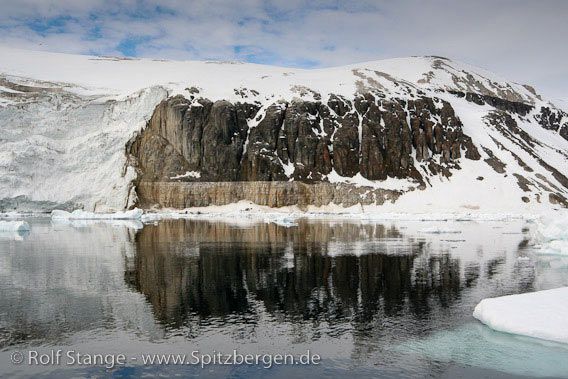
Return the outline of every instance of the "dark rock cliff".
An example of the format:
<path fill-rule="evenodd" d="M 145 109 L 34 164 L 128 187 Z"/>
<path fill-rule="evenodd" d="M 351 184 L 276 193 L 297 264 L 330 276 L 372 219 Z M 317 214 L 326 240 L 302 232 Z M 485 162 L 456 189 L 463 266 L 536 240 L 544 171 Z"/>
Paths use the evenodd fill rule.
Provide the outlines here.
<path fill-rule="evenodd" d="M 325 181 L 332 171 L 343 177 L 352 177 L 360 173 L 362 177 L 372 180 L 383 180 L 387 178 L 409 178 L 423 184 L 423 174 L 416 169 L 415 161 L 424 165 L 425 171 L 450 176 L 452 168 L 458 168 L 455 160 L 462 157 L 478 160 L 480 156 L 470 137 L 463 133 L 462 124 L 449 103 L 444 101 L 425 97 L 407 101 L 386 99 L 375 93 L 364 93 L 351 100 L 332 95 L 326 103 L 297 100 L 290 102 L 277 102 L 263 108 L 256 104 L 190 99 L 179 96 L 170 98 L 159 104 L 147 126 L 127 147 L 131 164 L 138 168 L 140 181 L 196 181 L 209 182 L 262 181 L 299 181 L 307 183 Z M 194 174 L 184 176 L 188 171 Z"/>

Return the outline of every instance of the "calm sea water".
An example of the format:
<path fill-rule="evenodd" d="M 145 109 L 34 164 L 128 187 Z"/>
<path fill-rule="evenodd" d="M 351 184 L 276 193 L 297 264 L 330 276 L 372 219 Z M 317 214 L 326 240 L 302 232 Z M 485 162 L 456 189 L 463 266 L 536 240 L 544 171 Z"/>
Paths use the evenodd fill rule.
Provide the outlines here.
<path fill-rule="evenodd" d="M 331 220 L 299 220 L 296 224 L 256 222 L 245 218 L 240 220 L 168 220 L 145 226 L 134 222 L 54 224 L 49 220 L 31 219 L 31 233 L 0 233 L 0 377 L 112 377 L 167 376 L 219 378 L 362 377 L 568 377 L 568 346 L 495 332 L 472 319 L 473 308 L 483 298 L 553 288 L 568 284 L 568 258 L 536 256 L 527 244 L 526 222 L 370 222 Z M 321 358 L 319 365 L 232 365 L 145 365 L 139 361 L 142 354 L 200 354 L 231 353 L 235 350 L 240 354 L 318 354 Z M 126 354 L 127 364 L 108 369 L 100 365 L 66 365 L 69 360 L 43 365 L 13 364 L 11 359 L 16 351 L 27 357 L 30 351 L 48 354 L 59 349 L 84 354 Z"/>

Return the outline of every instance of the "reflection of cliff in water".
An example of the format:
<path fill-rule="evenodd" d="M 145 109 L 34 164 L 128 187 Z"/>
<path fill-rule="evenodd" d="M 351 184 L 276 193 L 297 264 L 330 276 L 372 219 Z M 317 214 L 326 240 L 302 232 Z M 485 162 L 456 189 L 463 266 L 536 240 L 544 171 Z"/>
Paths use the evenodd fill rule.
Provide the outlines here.
<path fill-rule="evenodd" d="M 173 326 L 183 324 L 187 319 L 230 316 L 254 317 L 263 309 L 277 319 L 324 321 L 331 323 L 352 320 L 358 323 L 368 322 L 379 314 L 390 316 L 405 313 L 414 314 L 417 318 L 427 317 L 433 308 L 444 308 L 456 301 L 466 284 L 461 281 L 459 261 L 447 254 L 432 255 L 424 254 L 430 247 L 423 241 L 406 238 L 395 228 L 376 224 L 366 225 L 345 222 L 337 223 L 300 221 L 298 227 L 288 228 L 272 223 L 253 224 L 246 227 L 235 227 L 221 222 L 187 221 L 165 221 L 156 226 L 145 227 L 136 237 L 137 254 L 127 278 L 151 302 L 158 320 Z M 469 277 L 476 275 L 469 267 Z M 340 254 L 346 251 L 354 254 Z"/>

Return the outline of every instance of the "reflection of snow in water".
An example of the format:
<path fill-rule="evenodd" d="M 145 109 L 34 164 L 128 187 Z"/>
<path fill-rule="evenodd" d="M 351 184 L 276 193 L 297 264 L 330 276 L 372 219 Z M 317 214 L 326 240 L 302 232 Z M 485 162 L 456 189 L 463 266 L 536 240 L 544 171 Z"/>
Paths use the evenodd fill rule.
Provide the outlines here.
<path fill-rule="evenodd" d="M 568 257 L 562 256 L 537 256 L 537 259 L 535 263 L 535 269 L 537 274 L 535 283 L 537 288 L 553 288 L 559 286 L 568 286 Z"/>
<path fill-rule="evenodd" d="M 20 230 L 16 231 L 0 231 L 0 240 L 22 241 L 27 238 L 30 234 L 31 232 L 28 230 Z"/>
<path fill-rule="evenodd" d="M 8 245 L 10 241 L 0 238 L 0 308 L 7 310 L 5 321 L 15 331 L 29 333 L 29 328 L 37 329 L 31 337 L 40 339 L 56 337 L 62 338 L 82 330 L 98 329 L 105 319 L 112 319 L 116 322 L 151 330 L 154 323 L 143 297 L 129 289 L 124 281 L 125 257 L 134 255 L 133 232 L 126 227 L 101 224 L 84 225 L 80 228 L 70 225 L 36 221 L 32 223 L 33 231 L 15 245 Z M 50 325 L 46 330 L 41 325 Z M 53 322 L 62 319 L 66 322 Z"/>
<path fill-rule="evenodd" d="M 0 232 L 22 232 L 29 231 L 30 229 L 30 225 L 25 221 L 0 221 Z"/>
<path fill-rule="evenodd" d="M 120 219 L 116 220 L 108 219 L 61 219 L 55 218 L 51 220 L 53 224 L 62 225 L 69 225 L 76 228 L 82 228 L 91 226 L 97 224 L 106 224 L 118 227 L 124 227 L 132 229 L 139 230 L 143 228 L 144 224 L 139 220 L 124 220 Z"/>
<path fill-rule="evenodd" d="M 32 343 L 67 344 L 84 349 L 143 351 L 184 350 L 189 346 L 212 350 L 221 346 L 255 352 L 279 352 L 283 346 L 297 350 L 312 349 L 331 359 L 359 358 L 367 362 L 385 362 L 383 353 L 388 346 L 404 341 L 406 329 L 422 335 L 461 323 L 481 298 L 528 290 L 549 288 L 568 281 L 568 267 L 555 259 L 535 259 L 530 248 L 518 251 L 526 237 L 521 232 L 524 222 L 391 221 L 381 224 L 371 221 L 341 220 L 329 221 L 296 219 L 297 226 L 290 228 L 271 223 L 251 222 L 241 225 L 227 224 L 218 220 L 194 220 L 164 221 L 137 230 L 126 225 L 102 222 L 71 224 L 32 222 L 33 233 L 17 243 L 0 239 L 0 310 L 9 310 L 3 320 L 10 331 L 34 328 L 36 334 L 26 338 Z M 214 317 L 191 307 L 188 287 L 197 275 L 203 275 L 204 300 L 219 305 L 224 297 L 231 307 L 244 287 L 248 308 L 244 315 L 230 310 Z M 482 361 L 484 350 L 476 347 L 475 334 L 461 341 L 443 340 L 460 347 L 463 355 L 457 353 L 447 358 L 459 364 Z M 179 325 L 165 326 L 158 321 L 160 306 L 176 315 L 185 311 Z M 365 334 L 354 333 L 354 319 L 369 312 Z M 420 305 L 423 299 L 430 314 L 423 320 L 409 309 L 411 303 Z M 420 358 L 438 359 L 430 352 L 432 342 L 427 339 L 417 349 Z M 460 230 L 458 235 L 419 233 L 426 228 Z M 2 371 L 11 368 L 8 351 L 0 354 Z M 481 357 L 467 357 L 468 344 Z M 142 295 L 139 282 L 153 287 Z M 523 355 L 511 345 L 509 355 Z M 318 320 L 303 320 L 304 311 Z M 501 349 L 499 353 L 504 361 L 508 350 Z M 226 267 L 230 262 L 239 262 L 239 267 Z M 144 259 L 145 270 L 140 269 L 140 259 Z M 388 304 L 394 304 L 389 315 Z"/>
<path fill-rule="evenodd" d="M 445 227 L 439 227 L 434 226 L 434 227 L 425 228 L 420 230 L 421 233 L 443 234 L 458 234 L 462 232 L 458 229 L 449 228 Z"/>
<path fill-rule="evenodd" d="M 409 355 L 422 356 L 438 361 L 482 368 L 505 372 L 510 374 L 537 377 L 568 377 L 568 361 L 566 357 L 568 353 L 568 346 L 564 345 L 535 339 L 496 332 L 479 323 L 468 323 L 455 329 L 435 332 L 423 339 L 412 339 L 396 346 L 395 350 Z"/>
<path fill-rule="evenodd" d="M 292 245 L 288 244 L 286 247 L 285 252 L 283 256 L 283 268 L 290 269 L 294 268 L 294 249 Z"/>

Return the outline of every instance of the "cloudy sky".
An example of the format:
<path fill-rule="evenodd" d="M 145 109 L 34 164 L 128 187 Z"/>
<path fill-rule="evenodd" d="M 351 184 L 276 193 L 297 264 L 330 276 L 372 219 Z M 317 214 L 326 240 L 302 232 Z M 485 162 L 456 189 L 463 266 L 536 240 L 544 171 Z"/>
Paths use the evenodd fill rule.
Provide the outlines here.
<path fill-rule="evenodd" d="M 442 55 L 488 69 L 517 82 L 532 84 L 541 92 L 552 98 L 568 99 L 568 0 L 430 0 L 391 1 L 387 0 L 278 0 L 274 1 L 242 0 L 0 0 L 0 43 L 28 49 L 99 55 L 114 55 L 177 59 L 206 59 L 239 60 L 258 63 L 309 68 L 326 67 L 384 58 L 414 55 Z"/>

